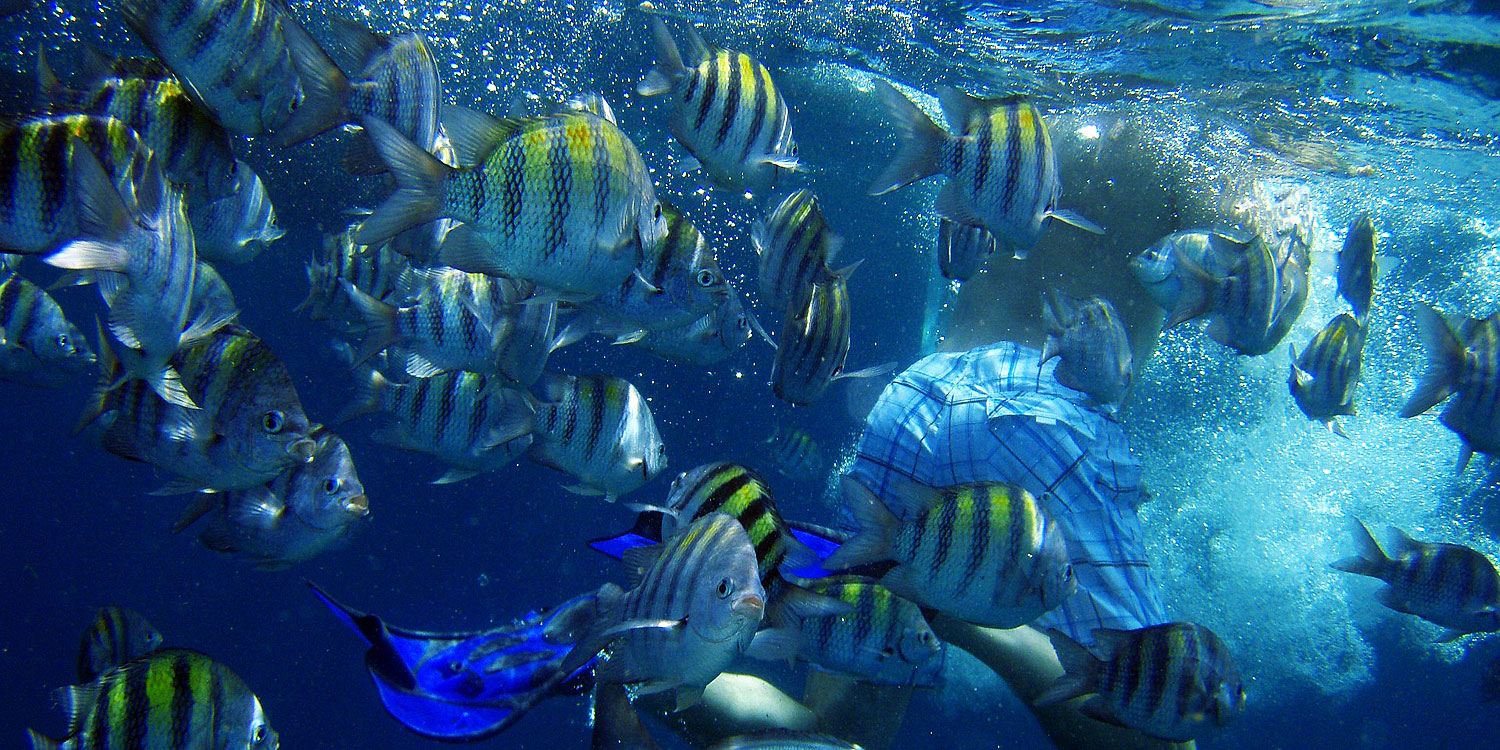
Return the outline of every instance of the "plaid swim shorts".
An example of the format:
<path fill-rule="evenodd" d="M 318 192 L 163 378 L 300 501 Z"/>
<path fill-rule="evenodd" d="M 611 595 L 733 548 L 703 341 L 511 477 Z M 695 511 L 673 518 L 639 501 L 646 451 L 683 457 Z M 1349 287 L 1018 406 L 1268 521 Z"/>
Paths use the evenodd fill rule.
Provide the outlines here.
<path fill-rule="evenodd" d="M 1006 342 L 965 351 L 929 355 L 903 372 L 886 388 L 869 415 L 851 474 L 899 513 L 904 504 L 892 498 L 892 484 L 901 477 L 935 487 L 983 481 L 1015 482 L 1036 496 L 1064 534 L 1080 591 L 1034 623 L 1038 628 L 1057 627 L 1085 645 L 1093 645 L 1093 628 L 1132 629 L 1166 622 L 1157 586 L 1146 561 L 1137 508 L 1147 497 L 1142 488 L 1140 464 L 1131 456 L 1123 427 L 1109 415 L 1089 405 L 1088 396 L 1060 385 L 1053 377 L 1056 359 L 1042 365 L 1038 351 Z"/>

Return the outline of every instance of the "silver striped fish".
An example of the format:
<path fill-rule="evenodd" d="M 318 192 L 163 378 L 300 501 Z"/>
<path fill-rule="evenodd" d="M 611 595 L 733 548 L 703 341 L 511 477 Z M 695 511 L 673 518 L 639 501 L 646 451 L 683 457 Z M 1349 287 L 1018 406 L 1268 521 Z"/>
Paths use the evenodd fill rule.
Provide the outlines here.
<path fill-rule="evenodd" d="M 1072 300 L 1060 293 L 1043 294 L 1043 308 L 1048 334 L 1042 353 L 1042 362 L 1059 355 L 1060 361 L 1054 372 L 1058 382 L 1066 387 L 1086 393 L 1102 404 L 1118 404 L 1124 397 L 1133 376 L 1133 355 L 1127 332 L 1112 304 L 1099 296 L 1080 301 Z"/>
<path fill-rule="evenodd" d="M 741 524 L 723 513 L 710 513 L 690 524 L 660 544 L 628 550 L 624 561 L 636 585 L 625 593 L 608 586 L 600 592 L 601 626 L 605 629 L 631 623 L 659 623 L 663 626 L 633 628 L 616 637 L 596 669 L 599 682 L 634 684 L 638 695 L 674 690 L 679 708 L 697 703 L 705 686 L 749 647 L 764 614 L 766 594 L 759 579 L 753 545 Z"/>
<path fill-rule="evenodd" d="M 580 309 L 605 322 L 638 326 L 638 332 L 630 332 L 616 339 L 620 343 L 628 343 L 647 332 L 665 330 L 685 325 L 712 311 L 731 290 L 714 252 L 696 226 L 674 206 L 663 199 L 661 203 L 667 231 L 659 243 L 642 248 L 642 263 L 636 273 L 626 278 L 623 285 L 579 305 Z"/>
<path fill-rule="evenodd" d="M 381 121 L 370 118 L 366 128 L 397 182 L 397 190 L 360 228 L 356 241 L 371 244 L 407 229 L 447 216 L 465 223 L 446 234 L 438 261 L 459 269 L 526 280 L 582 300 L 618 287 L 640 265 L 640 248 L 657 244 L 667 228 L 647 167 L 628 137 L 613 123 L 594 114 L 569 110 L 543 117 L 503 120 L 460 108 L 444 108 L 443 121 L 459 163 L 477 166 L 449 167 Z"/>
<path fill-rule="evenodd" d="M 1463 545 L 1417 541 L 1398 528 L 1390 527 L 1395 542 L 1389 557 L 1361 521 L 1351 517 L 1349 525 L 1359 553 L 1332 563 L 1333 569 L 1382 580 L 1389 586 L 1377 596 L 1382 604 L 1396 611 L 1415 615 L 1446 628 L 1442 641 L 1450 641 L 1471 633 L 1500 632 L 1500 575 L 1491 561 L 1481 553 Z"/>
<path fill-rule="evenodd" d="M 839 548 L 823 565 L 832 571 L 887 560 L 899 563 L 880 581 L 899 595 L 966 621 L 990 627 L 1010 628 L 1029 623 L 1062 603 L 1078 589 L 1063 535 L 1034 496 L 1019 486 L 1006 483 L 980 483 L 934 488 L 907 481 L 896 490 L 910 512 L 901 520 L 859 481 L 847 476 L 842 481 L 846 499 L 860 527 L 859 535 Z"/>
<path fill-rule="evenodd" d="M 794 404 L 810 404 L 818 400 L 833 381 L 842 378 L 872 377 L 889 371 L 895 363 L 886 363 L 854 372 L 844 372 L 843 368 L 850 344 L 850 309 L 846 283 L 841 277 L 831 282 L 815 284 L 804 307 L 789 313 L 777 343 L 777 350 L 772 372 L 773 389 L 777 397 Z"/>
<path fill-rule="evenodd" d="M 327 99 L 319 94 L 335 87 L 342 77 L 335 65 L 295 19 L 284 0 L 123 0 L 120 8 L 127 25 L 229 131 L 253 137 L 274 132 L 280 145 L 294 144 L 323 132 L 327 118 L 307 104 Z"/>
<path fill-rule="evenodd" d="M 674 136 L 706 169 L 712 179 L 728 187 L 756 192 L 770 187 L 782 173 L 798 170 L 799 163 L 787 105 L 765 66 L 745 53 L 708 47 L 695 28 L 688 26 L 688 54 L 685 61 L 661 18 L 652 17 L 651 26 L 659 61 L 636 88 L 642 96 L 672 95 L 673 109 L 669 126 Z"/>
<path fill-rule="evenodd" d="M 1306 288 L 1297 289 L 1298 280 L 1305 282 L 1305 269 L 1290 259 L 1281 264 L 1264 240 L 1258 235 L 1249 239 L 1211 244 L 1202 264 L 1184 254 L 1175 256 L 1178 273 L 1183 275 L 1181 294 L 1166 323 L 1167 328 L 1207 314 L 1211 318 L 1208 331 L 1211 338 L 1245 355 L 1262 354 L 1278 343 L 1278 314 L 1298 297 L 1305 303 Z"/>
<path fill-rule="evenodd" d="M 91 369 L 96 359 L 83 333 L 67 319 L 61 307 L 46 291 L 16 274 L 0 277 L 0 379 L 34 387 L 55 387 Z"/>
<path fill-rule="evenodd" d="M 753 336 L 754 325 L 737 292 L 731 288 L 730 292 L 712 312 L 684 326 L 657 332 L 650 332 L 634 344 L 660 358 L 670 361 L 707 367 L 725 361 L 746 344 Z"/>
<path fill-rule="evenodd" d="M 358 309 L 344 292 L 341 282 L 348 282 L 355 288 L 373 298 L 399 307 L 415 303 L 415 294 L 425 287 L 417 278 L 408 259 L 394 251 L 385 243 L 372 247 L 353 243 L 354 227 L 342 233 L 325 235 L 322 250 L 306 264 L 309 283 L 309 293 L 296 309 L 306 311 L 310 319 L 326 321 L 342 331 L 360 330 L 362 318 Z"/>
<path fill-rule="evenodd" d="M 274 207 L 258 174 L 246 163 L 237 161 L 234 172 L 234 193 L 230 196 L 206 202 L 194 199 L 189 201 L 188 213 L 194 232 L 199 259 L 215 263 L 243 263 L 252 260 L 271 243 L 285 236 L 285 230 L 277 225 Z"/>
<path fill-rule="evenodd" d="M 416 301 L 412 305 L 403 307 L 376 299 L 347 281 L 341 282 L 344 293 L 360 311 L 367 329 L 366 339 L 355 364 L 361 363 L 383 350 L 398 344 L 405 356 L 405 372 L 419 379 L 443 372 L 462 370 L 492 374 L 499 372 L 497 350 L 508 332 L 501 316 L 517 298 L 516 283 L 508 279 L 445 269 L 422 277 L 425 287 L 415 292 Z"/>
<path fill-rule="evenodd" d="M 1365 330 L 1356 318 L 1345 313 L 1336 317 L 1315 336 L 1299 357 L 1294 345 L 1287 346 L 1292 361 L 1289 388 L 1298 406 L 1308 418 L 1324 422 L 1333 433 L 1349 438 L 1337 420 L 1337 416 L 1352 416 L 1355 412 L 1353 401 L 1362 366 L 1362 350 L 1365 340 Z"/>
<path fill-rule="evenodd" d="M 956 135 L 942 129 L 888 81 L 875 79 L 876 92 L 889 111 L 903 140 L 899 154 L 871 185 L 870 194 L 879 196 L 941 172 L 949 178 L 937 197 L 936 210 L 943 217 L 962 225 L 981 225 L 1018 258 L 1024 258 L 1040 239 L 1046 219 L 1055 219 L 1100 235 L 1102 228 L 1071 211 L 1060 209 L 1057 204 L 1061 189 L 1052 142 L 1037 107 L 1017 98 L 982 99 L 947 85 L 937 92 L 946 120 Z"/>
<path fill-rule="evenodd" d="M 1338 256 L 1337 275 L 1337 286 L 1339 294 L 1352 306 L 1355 316 L 1363 320 L 1368 313 L 1372 302 L 1376 272 L 1375 257 L 1377 245 L 1377 233 L 1370 213 L 1364 213 L 1354 219 L 1346 233 L 1344 243 Z"/>
<path fill-rule="evenodd" d="M 572 475 L 579 483 L 565 488 L 578 494 L 601 495 L 610 501 L 643 485 L 665 468 L 667 462 L 666 451 L 647 402 L 634 385 L 623 379 L 606 375 L 584 376 L 547 375 L 542 381 L 542 402 L 537 405 L 536 433 L 529 454 L 534 461 Z"/>
<path fill-rule="evenodd" d="M 1457 395 L 1445 406 L 1439 420 L 1464 440 L 1457 469 L 1462 472 L 1476 451 L 1493 456 L 1500 455 L 1500 312 L 1481 320 L 1466 319 L 1459 333 L 1434 309 L 1422 302 L 1416 309 L 1419 333 L 1427 350 L 1427 368 L 1416 390 L 1399 414 L 1405 418 L 1426 412 L 1452 395 Z"/>
<path fill-rule="evenodd" d="M 751 242 L 759 258 L 759 281 L 764 301 L 782 309 L 800 308 L 811 294 L 814 285 L 848 278 L 858 266 L 858 262 L 844 269 L 833 271 L 829 267 L 843 245 L 843 239 L 834 232 L 824 218 L 816 196 L 810 190 L 801 189 L 788 196 L 763 220 L 757 220 L 751 227 Z"/>
<path fill-rule="evenodd" d="M 383 412 L 395 421 L 375 434 L 376 441 L 385 445 L 431 455 L 451 467 L 434 484 L 452 483 L 510 465 L 530 447 L 535 414 L 527 396 L 496 376 L 470 372 L 450 372 L 400 383 L 390 381 L 373 368 L 362 376 L 362 396 L 338 418 L 340 422 L 364 414 Z"/>
<path fill-rule="evenodd" d="M 81 682 L 91 682 L 100 675 L 131 660 L 147 654 L 160 648 L 163 642 L 162 634 L 138 612 L 125 607 L 107 606 L 98 610 L 93 621 L 85 632 L 79 649 L 78 674 Z"/>
<path fill-rule="evenodd" d="M 1176 622 L 1130 630 L 1094 629 L 1098 657 L 1057 629 L 1047 631 L 1066 673 L 1032 703 L 1040 708 L 1084 695 L 1092 695 L 1079 706 L 1082 714 L 1107 723 L 1134 728 L 1162 740 L 1184 742 L 1201 738 L 1235 720 L 1244 711 L 1245 697 L 1242 678 L 1227 647 L 1211 630 L 1192 623 Z"/>

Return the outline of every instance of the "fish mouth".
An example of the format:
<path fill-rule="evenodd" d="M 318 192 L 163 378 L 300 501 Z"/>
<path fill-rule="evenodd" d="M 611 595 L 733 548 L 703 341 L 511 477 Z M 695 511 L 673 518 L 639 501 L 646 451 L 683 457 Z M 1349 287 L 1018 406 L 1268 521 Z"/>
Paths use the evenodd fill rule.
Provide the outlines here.
<path fill-rule="evenodd" d="M 748 619 L 752 618 L 758 620 L 763 618 L 765 604 L 761 597 L 753 595 L 749 595 L 735 603 L 732 607 L 731 610 L 734 615 Z"/>
<path fill-rule="evenodd" d="M 369 509 L 367 496 L 363 494 L 359 494 L 343 501 L 342 505 L 345 511 L 357 516 L 369 515 Z"/>
<path fill-rule="evenodd" d="M 302 438 L 287 445 L 286 449 L 286 453 L 294 458 L 300 463 L 309 463 L 313 461 L 315 457 L 316 447 L 316 442 L 309 438 Z"/>

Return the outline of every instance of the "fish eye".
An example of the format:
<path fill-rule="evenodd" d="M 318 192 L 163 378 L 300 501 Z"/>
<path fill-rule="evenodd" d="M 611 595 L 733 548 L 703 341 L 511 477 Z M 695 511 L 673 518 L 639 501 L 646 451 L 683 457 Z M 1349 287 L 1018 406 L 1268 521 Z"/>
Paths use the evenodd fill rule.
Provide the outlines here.
<path fill-rule="evenodd" d="M 1074 573 L 1072 564 L 1068 564 L 1064 569 L 1062 579 L 1064 583 L 1070 582 L 1073 578 Z"/>
<path fill-rule="evenodd" d="M 266 737 L 266 725 L 259 723 L 254 727 L 253 740 L 254 743 L 258 744 L 264 741 Z"/>
<path fill-rule="evenodd" d="M 733 592 L 734 588 L 732 581 L 728 578 L 723 578 L 719 583 L 717 587 L 717 593 L 721 599 L 726 598 Z"/>
<path fill-rule="evenodd" d="M 895 649 L 889 646 L 888 646 L 879 651 L 879 659 L 883 660 L 895 656 Z"/>
<path fill-rule="evenodd" d="M 273 410 L 264 414 L 262 420 L 262 426 L 264 431 L 269 434 L 276 434 L 282 431 L 285 421 L 283 413 L 279 411 Z"/>
<path fill-rule="evenodd" d="M 69 338 L 67 334 L 58 334 L 56 338 L 57 347 L 66 349 L 69 345 Z"/>
<path fill-rule="evenodd" d="M 698 272 L 697 277 L 697 282 L 701 287 L 706 287 L 714 286 L 717 282 L 717 275 L 712 271 L 708 269 L 703 269 Z"/>
<path fill-rule="evenodd" d="M 331 495 L 335 493 L 339 490 L 341 483 L 338 478 L 329 478 L 324 480 L 323 485 L 323 489 L 325 493 Z"/>
<path fill-rule="evenodd" d="M 655 219 L 660 219 L 662 215 L 662 209 L 661 205 L 658 201 L 654 206 L 653 214 Z"/>

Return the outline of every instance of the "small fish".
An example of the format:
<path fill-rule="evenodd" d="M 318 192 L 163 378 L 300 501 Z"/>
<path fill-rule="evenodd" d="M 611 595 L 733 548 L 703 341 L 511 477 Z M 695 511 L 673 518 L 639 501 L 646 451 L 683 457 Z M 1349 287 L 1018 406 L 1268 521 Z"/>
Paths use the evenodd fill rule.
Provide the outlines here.
<path fill-rule="evenodd" d="M 1130 630 L 1094 629 L 1098 657 L 1057 629 L 1047 631 L 1066 673 L 1033 702 L 1038 708 L 1092 693 L 1080 706 L 1082 713 L 1097 720 L 1134 729 L 1162 740 L 1184 742 L 1199 738 L 1234 721 L 1244 709 L 1245 697 L 1242 679 L 1226 646 L 1211 630 L 1192 623 L 1177 622 Z"/>
<path fill-rule="evenodd" d="M 1069 299 L 1062 294 L 1043 294 L 1043 308 L 1048 334 L 1041 358 L 1043 363 L 1054 356 L 1061 356 L 1054 376 L 1063 386 L 1089 394 L 1102 404 L 1118 404 L 1124 397 L 1133 377 L 1133 354 L 1127 332 L 1113 305 L 1103 298 L 1091 297 L 1081 302 Z"/>
<path fill-rule="evenodd" d="M 712 179 L 727 187 L 755 192 L 769 188 L 782 173 L 800 169 L 787 105 L 765 66 L 745 53 L 709 47 L 695 28 L 688 25 L 688 55 L 684 59 L 663 21 L 653 16 L 650 23 L 659 61 L 636 87 L 640 96 L 670 95 L 674 106 L 669 127 L 677 141 L 703 165 Z"/>
<path fill-rule="evenodd" d="M 120 6 L 126 25 L 168 67 L 227 130 L 248 137 L 275 133 L 279 145 L 287 146 L 310 138 L 329 126 L 324 114 L 308 104 L 327 100 L 323 93 L 335 87 L 342 78 L 339 70 L 293 16 L 283 0 L 124 0 Z"/>
<path fill-rule="evenodd" d="M 59 689 L 57 699 L 69 716 L 69 737 L 55 741 L 29 729 L 28 734 L 33 750 L 105 750 L 127 746 L 144 750 L 192 750 L 198 748 L 232 748 L 250 750 L 277 750 L 280 738 L 268 722 L 259 700 L 242 680 L 229 669 L 196 651 L 173 648 L 158 650 L 103 673 L 93 682 Z"/>
<path fill-rule="evenodd" d="M 146 381 L 164 400 L 179 406 L 197 408 L 168 360 L 181 348 L 206 337 L 226 324 L 235 315 L 233 310 L 207 310 L 213 317 L 191 320 L 198 265 L 194 237 L 179 190 L 164 186 L 151 205 L 128 206 L 113 186 L 97 157 L 82 149 L 72 164 L 80 184 L 79 201 L 87 219 L 83 222 L 91 239 L 75 240 L 45 259 L 49 264 L 70 270 L 94 272 L 100 293 L 109 307 L 109 330 L 124 347 L 118 352 L 130 376 Z"/>
<path fill-rule="evenodd" d="M 788 196 L 763 220 L 759 220 L 752 225 L 751 240 L 759 259 L 759 276 L 762 299 L 783 309 L 805 305 L 814 285 L 848 278 L 859 264 L 834 272 L 828 267 L 842 247 L 843 241 L 826 222 L 816 197 L 810 190 L 801 189 Z"/>
<path fill-rule="evenodd" d="M 312 87 L 300 110 L 306 113 L 298 132 L 283 140 L 293 142 L 305 133 L 315 134 L 346 123 L 362 123 L 367 119 L 379 119 L 431 154 L 437 146 L 440 132 L 437 115 L 444 96 L 437 63 L 423 35 L 411 32 L 389 37 L 376 34 L 348 18 L 333 17 L 333 34 L 338 45 L 343 48 L 343 69 L 336 64 L 328 74 L 326 86 Z M 380 163 L 365 133 L 360 133 L 350 148 L 344 163 L 357 167 L 356 174 L 380 172 Z"/>
<path fill-rule="evenodd" d="M 724 739 L 710 746 L 707 750 L 862 750 L 861 746 L 847 742 L 829 734 L 781 729 L 768 729 Z"/>
<path fill-rule="evenodd" d="M 1337 570 L 1380 579 L 1389 585 L 1376 595 L 1380 602 L 1395 611 L 1414 615 L 1447 628 L 1440 641 L 1452 641 L 1468 634 L 1500 631 L 1500 574 L 1485 555 L 1462 545 L 1416 541 L 1398 528 L 1390 527 L 1395 543 L 1393 556 L 1387 556 L 1363 523 L 1352 517 L 1349 526 L 1358 549 L 1358 555 L 1336 561 L 1331 566 Z"/>
<path fill-rule="evenodd" d="M 1343 246 L 1338 256 L 1337 279 L 1338 292 L 1352 307 L 1357 318 L 1364 320 L 1370 309 L 1373 293 L 1376 271 L 1375 259 L 1377 243 L 1377 235 L 1370 213 L 1363 213 L 1352 222 L 1346 234 Z"/>
<path fill-rule="evenodd" d="M 996 249 L 996 238 L 981 225 L 962 225 L 940 216 L 939 225 L 938 254 L 940 271 L 945 278 L 962 282 L 968 280 L 979 273 Z"/>
<path fill-rule="evenodd" d="M 843 368 L 850 344 L 850 312 L 847 285 L 841 277 L 832 282 L 815 284 L 804 307 L 788 315 L 778 342 L 772 373 L 773 390 L 777 397 L 794 404 L 810 404 L 818 400 L 833 381 L 843 378 L 870 377 L 888 372 L 895 363 L 887 363 L 855 372 L 844 372 Z"/>
<path fill-rule="evenodd" d="M 1215 267 L 1208 258 L 1225 254 L 1232 251 L 1223 249 L 1225 244 L 1238 242 L 1211 230 L 1191 229 L 1167 235 L 1131 259 L 1129 265 L 1133 273 L 1157 305 L 1170 313 L 1176 308 L 1183 292 L 1183 283 L 1192 283 L 1194 278 L 1185 282 L 1178 266 L 1178 257 L 1186 257 L 1191 264 L 1207 269 Z"/>
<path fill-rule="evenodd" d="M 440 263 L 464 270 L 527 280 L 562 293 L 587 299 L 617 287 L 640 266 L 640 248 L 656 245 L 667 230 L 647 167 L 629 138 L 614 123 L 592 114 L 570 111 L 519 120 L 500 120 L 475 111 L 445 108 L 444 125 L 460 162 L 477 166 L 451 168 L 383 122 L 372 118 L 365 124 L 381 156 L 394 175 L 398 189 L 360 228 L 355 241 L 369 245 L 415 226 L 446 217 L 465 222 L 448 233 L 439 254 Z M 587 174 L 611 179 L 575 180 Z"/>
<path fill-rule="evenodd" d="M 592 314 L 594 318 L 617 323 L 623 328 L 635 325 L 639 329 L 617 339 L 617 343 L 626 343 L 647 332 L 666 330 L 686 325 L 711 312 L 731 291 L 712 249 L 696 226 L 667 201 L 661 201 L 667 229 L 659 244 L 643 248 L 643 261 L 636 273 L 626 278 L 621 286 L 580 304 L 579 309 Z"/>
<path fill-rule="evenodd" d="M 807 431 L 799 428 L 791 428 L 783 430 L 778 426 L 764 442 L 772 447 L 772 461 L 778 472 L 790 479 L 801 481 L 820 481 L 827 470 L 826 459 L 820 447 Z"/>
<path fill-rule="evenodd" d="M 322 251 L 307 263 L 309 294 L 297 309 L 306 311 L 311 319 L 327 321 L 340 331 L 348 333 L 365 332 L 360 308 L 345 294 L 342 283 L 346 282 L 373 299 L 398 307 L 410 305 L 427 286 L 418 276 L 407 259 L 393 250 L 385 243 L 372 247 L 356 244 L 352 238 L 355 230 L 351 229 L 338 234 L 325 236 Z"/>
<path fill-rule="evenodd" d="M 1176 256 L 1178 272 L 1184 275 L 1182 293 L 1166 324 L 1168 328 L 1204 315 L 1213 317 L 1207 331 L 1211 338 L 1246 355 L 1262 354 L 1279 343 L 1272 330 L 1278 329 L 1278 314 L 1300 295 L 1305 303 L 1305 269 L 1289 261 L 1281 266 L 1269 247 L 1258 235 L 1249 240 L 1229 245 L 1226 256 L 1206 255 L 1205 259 L 1227 270 L 1222 276 L 1182 254 Z M 1284 282 L 1298 278 L 1304 283 L 1301 292 Z M 1283 270 L 1292 267 L 1292 276 L 1283 279 Z"/>
<path fill-rule="evenodd" d="M 181 83 L 169 74 L 156 76 L 133 76 L 113 73 L 106 68 L 80 90 L 68 90 L 53 74 L 45 56 L 39 52 L 38 71 L 42 98 L 50 110 L 57 114 L 80 113 L 116 118 L 134 130 L 149 150 L 167 179 L 184 189 L 193 201 L 209 202 L 235 195 L 237 166 L 228 134 Z"/>
<path fill-rule="evenodd" d="M 435 484 L 453 483 L 512 464 L 531 446 L 534 412 L 526 395 L 509 387 L 509 383 L 495 376 L 461 371 L 444 373 L 403 383 L 391 382 L 373 368 L 361 377 L 362 394 L 336 421 L 342 422 L 364 414 L 382 412 L 393 417 L 396 423 L 376 433 L 376 442 L 434 456 L 452 467 Z"/>
<path fill-rule="evenodd" d="M 596 668 L 597 681 L 606 684 L 633 684 L 637 695 L 674 691 L 679 709 L 698 703 L 704 687 L 750 646 L 764 614 L 766 595 L 759 578 L 754 547 L 742 526 L 727 514 L 711 513 L 690 524 L 662 543 L 628 551 L 625 560 L 634 585 L 628 592 L 608 584 L 598 592 L 600 617 L 576 651 L 589 657 L 607 645 L 607 652 Z"/>
<path fill-rule="evenodd" d="M 843 477 L 843 489 L 861 529 L 859 535 L 839 548 L 823 565 L 831 570 L 843 570 L 863 564 L 891 560 L 898 564 L 880 581 L 895 593 L 963 620 L 988 627 L 1010 628 L 1029 623 L 1061 603 L 1078 589 L 1063 536 L 1034 496 L 1019 486 L 1005 483 L 980 483 L 933 489 L 911 481 L 897 490 L 910 512 L 903 521 L 854 478 Z"/>
<path fill-rule="evenodd" d="M 870 187 L 870 195 L 881 195 L 941 172 L 949 178 L 937 197 L 936 210 L 942 217 L 961 225 L 982 226 L 1018 258 L 1024 258 L 1040 239 L 1046 219 L 1055 219 L 1099 235 L 1104 230 L 1075 213 L 1057 208 L 1061 188 L 1050 135 L 1036 107 L 1017 98 L 981 99 L 947 85 L 937 92 L 946 120 L 957 136 L 943 130 L 894 86 L 882 79 L 875 79 L 876 92 L 889 111 L 902 138 L 901 151 Z"/>
<path fill-rule="evenodd" d="M 48 293 L 20 276 L 12 274 L 0 277 L 0 379 L 35 387 L 56 387 L 66 382 L 70 377 L 81 375 L 92 368 L 96 359 L 85 337 L 79 329 L 67 320 L 61 307 Z"/>
<path fill-rule="evenodd" d="M 191 201 L 187 212 L 193 228 L 199 259 L 215 263 L 244 263 L 253 259 L 271 243 L 285 236 L 285 230 L 277 225 L 275 210 L 258 175 L 245 162 L 236 162 L 233 195 L 207 202 Z"/>
<path fill-rule="evenodd" d="M 79 156 L 90 153 L 103 170 L 119 202 L 140 207 L 138 215 L 152 215 L 155 202 L 165 189 L 148 147 L 125 122 L 112 118 L 75 114 L 27 120 L 0 129 L 0 246 L 10 253 L 33 254 L 48 253 L 66 242 L 84 237 L 93 213 L 84 213 L 85 200 L 98 203 L 100 190 L 92 181 L 94 174 Z"/>
<path fill-rule="evenodd" d="M 516 281 L 448 269 L 421 277 L 425 288 L 413 290 L 416 302 L 404 307 L 381 301 L 359 290 L 349 281 L 342 281 L 344 294 L 360 311 L 367 331 L 366 338 L 356 362 L 363 362 L 383 350 L 398 345 L 406 356 L 405 371 L 413 377 L 422 378 L 444 372 L 465 370 L 495 375 L 499 370 L 497 350 L 509 331 L 501 316 L 519 296 Z"/>
<path fill-rule="evenodd" d="M 734 517 L 746 529 L 756 550 L 762 581 L 768 582 L 773 572 L 781 568 L 794 569 L 818 563 L 817 555 L 791 534 L 789 526 L 780 514 L 769 486 L 761 476 L 746 466 L 730 462 L 716 462 L 697 467 L 681 475 L 672 483 L 661 523 L 661 535 L 668 536 L 692 521 L 712 513 L 723 513 Z"/>
<path fill-rule="evenodd" d="M 536 431 L 528 454 L 534 461 L 572 475 L 579 483 L 565 488 L 578 494 L 601 495 L 610 501 L 643 485 L 665 468 L 667 461 L 666 451 L 647 402 L 634 385 L 622 379 L 605 375 L 578 377 L 548 374 L 542 381 L 543 398 L 536 408 Z"/>
<path fill-rule="evenodd" d="M 209 524 L 199 535 L 200 544 L 213 551 L 237 554 L 262 570 L 280 570 L 310 559 L 351 534 L 355 522 L 369 514 L 368 501 L 345 442 L 320 426 L 309 436 L 317 442 L 312 462 L 295 465 L 264 486 L 203 496 L 192 504 L 171 528 L 175 533 L 207 515 Z"/>
<path fill-rule="evenodd" d="M 106 340 L 101 347 L 101 383 L 79 423 L 79 430 L 91 427 L 104 450 L 124 458 L 147 463 L 178 476 L 155 494 L 219 490 L 248 489 L 271 481 L 292 465 L 312 461 L 316 443 L 308 436 L 312 429 L 287 370 L 267 345 L 248 331 L 229 326 L 175 353 L 169 363 L 182 375 L 182 382 L 199 408 L 190 409 L 159 399 L 142 380 L 120 380 L 120 366 Z"/>
<path fill-rule="evenodd" d="M 1424 413 L 1452 395 L 1457 394 L 1440 415 L 1440 421 L 1464 439 L 1458 467 L 1460 472 L 1465 468 L 1475 451 L 1500 456 L 1500 312 L 1481 320 L 1469 319 L 1464 326 L 1462 341 L 1441 314 L 1424 303 L 1416 308 L 1419 333 L 1427 349 L 1427 368 L 1415 392 L 1399 413 L 1405 419 Z"/>
<path fill-rule="evenodd" d="M 1287 346 L 1292 360 L 1289 388 L 1299 407 L 1308 418 L 1324 422 L 1335 434 L 1349 438 L 1336 418 L 1341 415 L 1354 416 L 1354 393 L 1360 377 L 1365 331 L 1356 318 L 1345 313 L 1337 316 L 1317 334 L 1299 357 L 1293 345 Z"/>
<path fill-rule="evenodd" d="M 754 325 L 737 292 L 731 288 L 730 292 L 712 312 L 684 326 L 662 331 L 650 332 L 635 343 L 661 359 L 704 367 L 722 363 L 740 350 L 754 335 Z"/>
<path fill-rule="evenodd" d="M 794 655 L 826 669 L 850 675 L 871 684 L 933 686 L 944 662 L 944 645 L 931 630 L 917 605 L 896 595 L 883 585 L 867 579 L 845 576 L 810 581 L 807 588 L 808 593 L 845 603 L 850 611 L 833 614 L 800 612 L 795 597 L 788 607 L 774 601 L 766 616 L 766 622 L 774 629 L 788 628 L 795 633 L 795 651 L 784 656 Z"/>
<path fill-rule="evenodd" d="M 157 650 L 164 643 L 161 633 L 136 611 L 124 607 L 108 606 L 98 610 L 92 623 L 84 633 L 79 652 L 78 673 L 81 682 L 91 682 L 103 674 L 132 660 Z"/>

